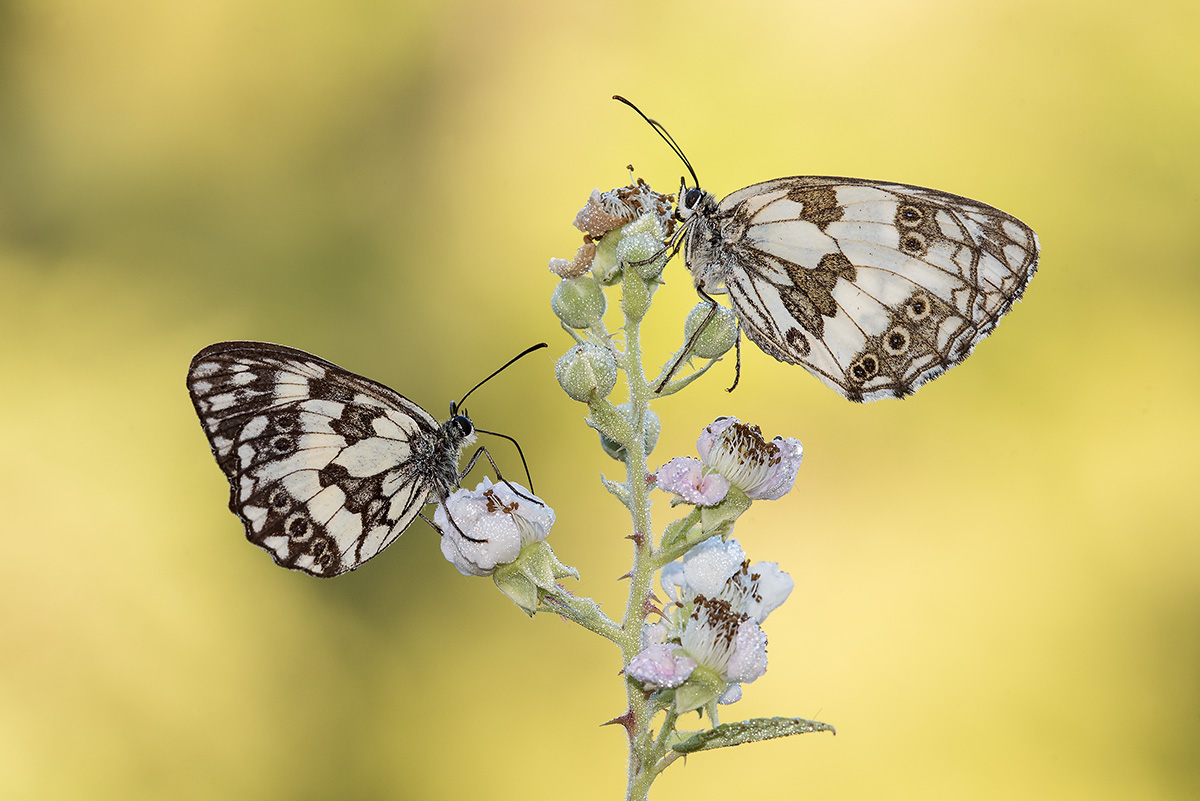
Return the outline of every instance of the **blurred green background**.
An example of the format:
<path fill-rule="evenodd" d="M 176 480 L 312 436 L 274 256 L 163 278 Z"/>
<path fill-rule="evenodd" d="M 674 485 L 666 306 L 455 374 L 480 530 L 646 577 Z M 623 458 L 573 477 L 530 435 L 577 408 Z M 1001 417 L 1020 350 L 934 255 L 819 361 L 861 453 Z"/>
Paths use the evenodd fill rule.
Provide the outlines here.
<path fill-rule="evenodd" d="M 441 418 L 448 403 L 526 344 L 553 343 L 478 393 L 469 406 L 477 424 L 521 439 L 539 491 L 558 511 L 554 550 L 584 573 L 576 588 L 620 615 L 629 553 L 623 511 L 599 487 L 597 472 L 620 477 L 553 378 L 552 363 L 570 343 L 548 310 L 550 256 L 571 257 L 581 237 L 570 222 L 592 188 L 626 184 L 628 162 L 662 191 L 674 191 L 682 168 L 659 139 L 611 94 L 625 94 L 670 128 L 715 194 L 791 173 L 849 175 L 923 184 L 987 201 L 1028 221 L 1042 237 L 1042 268 L 1023 301 L 967 363 L 905 402 L 849 405 L 804 372 L 745 348 L 741 388 L 727 396 L 728 363 L 687 393 L 659 403 L 665 429 L 652 463 L 692 452 L 700 427 L 724 413 L 803 440 L 807 456 L 794 492 L 743 517 L 737 535 L 753 560 L 777 560 L 798 582 L 793 598 L 768 621 L 772 666 L 725 719 L 788 713 L 834 722 L 839 732 L 698 755 L 671 768 L 652 794 L 658 801 L 749 792 L 851 799 L 1192 799 L 1200 796 L 1200 546 L 1196 513 L 1200 110 L 1196 3 L 843 3 L 283 2 L 276 0 L 102 3 L 0 2 L 0 476 L 4 489 L 0 570 L 0 797 L 17 799 L 622 798 L 624 735 L 600 723 L 624 711 L 619 656 L 607 643 L 547 616 L 529 621 L 485 580 L 461 578 L 440 556 L 435 535 L 420 521 L 379 560 L 332 582 L 279 570 L 244 538 L 183 386 L 191 354 L 217 339 L 264 339 L 301 347 L 393 386 Z M 651 315 L 649 365 L 664 361 L 696 296 L 677 261 Z M 492 448 L 509 471 L 520 467 L 503 442 Z M 660 496 L 656 523 L 673 518 Z"/>

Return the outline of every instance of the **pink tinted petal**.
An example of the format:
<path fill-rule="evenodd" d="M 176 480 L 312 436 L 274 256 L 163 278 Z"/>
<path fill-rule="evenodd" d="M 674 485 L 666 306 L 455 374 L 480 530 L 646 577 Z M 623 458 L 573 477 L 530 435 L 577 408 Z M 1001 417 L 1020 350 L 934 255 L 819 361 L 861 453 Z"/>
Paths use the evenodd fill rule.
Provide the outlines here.
<path fill-rule="evenodd" d="M 696 665 L 695 660 L 688 656 L 677 645 L 662 644 L 649 647 L 631 659 L 630 663 L 626 670 L 627 675 L 643 683 L 657 687 L 674 688 L 679 686 L 690 676 Z"/>
<path fill-rule="evenodd" d="M 688 503 L 701 506 L 712 506 L 723 500 L 729 489 L 729 481 L 718 474 L 704 474 L 702 462 L 692 457 L 676 457 L 661 467 L 657 473 L 656 486 L 660 489 L 675 494 Z"/>
<path fill-rule="evenodd" d="M 703 430 L 697 442 L 697 449 L 701 459 L 707 461 L 713 444 L 722 432 L 731 425 L 738 422 L 737 418 L 731 417 L 723 417 L 717 419 Z"/>

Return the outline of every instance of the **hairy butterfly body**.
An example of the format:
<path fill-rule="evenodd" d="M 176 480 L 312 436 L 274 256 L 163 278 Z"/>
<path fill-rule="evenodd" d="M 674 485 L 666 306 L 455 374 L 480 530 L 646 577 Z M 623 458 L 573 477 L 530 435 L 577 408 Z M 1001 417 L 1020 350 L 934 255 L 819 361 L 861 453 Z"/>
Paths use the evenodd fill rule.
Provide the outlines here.
<path fill-rule="evenodd" d="M 205 348 L 192 359 L 187 381 L 191 397 L 218 464 L 231 484 L 229 508 L 242 520 L 248 540 L 268 551 L 278 565 L 322 577 L 334 576 L 357 568 L 396 540 L 428 502 L 443 502 L 459 484 L 458 458 L 476 435 L 471 421 L 452 406 L 452 416 L 442 423 L 396 391 L 300 350 L 262 342 L 221 342 Z"/>
<path fill-rule="evenodd" d="M 778 179 L 743 188 L 720 201 L 697 187 L 682 188 L 676 212 L 685 223 L 685 261 L 698 290 L 708 293 L 726 293 L 744 331 L 763 351 L 781 361 L 803 366 L 844 397 L 857 402 L 905 396 L 965 359 L 1021 295 L 1036 270 L 1039 249 L 1036 234 L 1020 220 L 983 203 L 936 190 L 902 184 L 845 178 L 804 176 Z"/>

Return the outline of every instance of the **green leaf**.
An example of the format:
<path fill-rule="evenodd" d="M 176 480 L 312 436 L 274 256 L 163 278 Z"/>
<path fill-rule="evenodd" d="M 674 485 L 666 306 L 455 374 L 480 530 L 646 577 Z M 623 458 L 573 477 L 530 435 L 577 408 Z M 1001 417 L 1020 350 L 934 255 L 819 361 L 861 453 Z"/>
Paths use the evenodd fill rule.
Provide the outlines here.
<path fill-rule="evenodd" d="M 673 750 L 684 754 L 705 750 L 734 746 L 746 743 L 813 732 L 829 731 L 836 735 L 836 730 L 832 725 L 802 718 L 773 717 L 753 719 L 731 723 L 722 724 L 712 729 L 698 733 L 684 741 L 671 746 Z"/>

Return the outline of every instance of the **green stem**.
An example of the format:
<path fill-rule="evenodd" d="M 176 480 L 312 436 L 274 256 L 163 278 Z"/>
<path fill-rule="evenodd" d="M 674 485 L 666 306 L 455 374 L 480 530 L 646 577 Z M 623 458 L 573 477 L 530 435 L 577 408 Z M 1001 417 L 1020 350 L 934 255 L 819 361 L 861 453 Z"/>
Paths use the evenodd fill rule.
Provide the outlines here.
<path fill-rule="evenodd" d="M 645 423 L 652 392 L 644 373 L 640 335 L 641 315 L 630 315 L 626 310 L 624 330 L 626 337 L 623 364 L 628 388 L 632 434 L 626 446 L 626 478 L 633 529 L 634 565 L 630 575 L 629 597 L 621 627 L 623 634 L 623 662 L 626 666 L 641 649 L 641 635 L 647 615 L 646 607 L 653 575 L 653 534 L 651 517 L 645 439 Z M 649 733 L 651 713 L 645 694 L 635 682 L 626 681 L 631 723 L 627 801 L 643 800 L 654 777 L 654 749 Z M 643 280 L 627 271 L 622 292 L 630 292 L 629 283 Z M 643 284 L 632 290 L 646 292 Z"/>
<path fill-rule="evenodd" d="M 556 614 L 604 637 L 622 648 L 624 644 L 624 631 L 604 614 L 593 599 L 585 597 L 563 593 L 556 595 L 547 595 L 537 610 Z"/>

